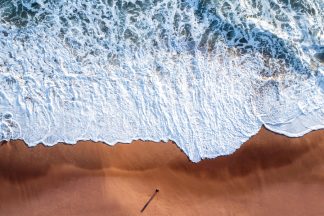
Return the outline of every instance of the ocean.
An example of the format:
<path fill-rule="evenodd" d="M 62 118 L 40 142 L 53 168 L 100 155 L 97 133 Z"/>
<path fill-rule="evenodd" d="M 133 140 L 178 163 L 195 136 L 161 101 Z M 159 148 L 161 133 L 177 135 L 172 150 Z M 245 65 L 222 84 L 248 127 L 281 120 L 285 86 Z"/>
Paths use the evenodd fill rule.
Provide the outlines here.
<path fill-rule="evenodd" d="M 302 136 L 309 131 L 324 128 L 324 0 L 125 0 L 0 0 L 0 140 L 23 139 L 30 147 L 41 143 L 51 146 L 59 142 L 73 144 L 80 140 L 102 141 L 112 145 L 118 142 L 128 143 L 137 139 L 157 141 L 173 140 L 187 155 L 193 161 L 231 154 L 264 126 L 272 131 L 292 137 Z"/>

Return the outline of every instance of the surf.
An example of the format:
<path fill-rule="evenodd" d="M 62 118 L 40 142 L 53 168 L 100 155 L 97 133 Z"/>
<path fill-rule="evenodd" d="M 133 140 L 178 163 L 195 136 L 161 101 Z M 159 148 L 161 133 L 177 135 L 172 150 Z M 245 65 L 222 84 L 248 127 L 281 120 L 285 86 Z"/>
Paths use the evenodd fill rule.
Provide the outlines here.
<path fill-rule="evenodd" d="M 59 142 L 75 143 L 79 140 L 103 141 L 107 143 L 129 142 L 135 139 L 158 141 L 173 140 L 193 161 L 230 154 L 259 130 L 262 125 L 273 131 L 290 136 L 300 136 L 312 130 L 323 128 L 324 94 L 323 64 L 318 57 L 323 53 L 323 1 L 261 1 L 251 0 L 229 1 L 148 1 L 116 1 L 44 0 L 8 1 L 0 1 L 0 140 L 23 139 L 30 147 L 40 143 L 53 145 Z"/>

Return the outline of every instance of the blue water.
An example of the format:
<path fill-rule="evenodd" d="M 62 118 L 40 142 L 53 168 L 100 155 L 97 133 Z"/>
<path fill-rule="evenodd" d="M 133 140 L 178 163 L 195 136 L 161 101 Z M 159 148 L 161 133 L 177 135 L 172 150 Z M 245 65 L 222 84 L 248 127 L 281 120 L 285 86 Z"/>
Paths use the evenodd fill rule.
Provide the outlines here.
<path fill-rule="evenodd" d="M 91 0 L 0 0 L 0 140 L 22 139 L 31 146 L 41 143 L 53 145 L 59 142 L 74 143 L 79 140 L 89 140 L 102 141 L 111 144 L 139 139 L 158 141 L 173 140 L 194 161 L 232 153 L 264 125 L 270 130 L 290 136 L 300 136 L 312 130 L 324 128 L 324 66 L 321 56 L 324 51 L 324 0 L 318 0 L 213 0 L 198 1 L 194 0 L 151 0 L 135 1 Z"/>

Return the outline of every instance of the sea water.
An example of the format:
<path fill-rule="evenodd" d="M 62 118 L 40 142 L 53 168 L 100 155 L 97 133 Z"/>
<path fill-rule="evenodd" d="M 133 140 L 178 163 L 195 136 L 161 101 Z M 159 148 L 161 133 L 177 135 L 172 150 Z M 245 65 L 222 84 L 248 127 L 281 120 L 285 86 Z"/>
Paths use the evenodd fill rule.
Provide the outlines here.
<path fill-rule="evenodd" d="M 51 146 L 59 142 L 75 143 L 79 140 L 103 141 L 109 144 L 120 142 L 128 143 L 137 139 L 159 141 L 172 140 L 194 161 L 232 153 L 259 130 L 262 125 L 273 131 L 293 137 L 302 135 L 312 130 L 324 128 L 324 66 L 321 56 L 324 51 L 324 0 L 100 0 L 0 0 L 0 140 L 23 139 L 30 147 L 40 143 Z"/>

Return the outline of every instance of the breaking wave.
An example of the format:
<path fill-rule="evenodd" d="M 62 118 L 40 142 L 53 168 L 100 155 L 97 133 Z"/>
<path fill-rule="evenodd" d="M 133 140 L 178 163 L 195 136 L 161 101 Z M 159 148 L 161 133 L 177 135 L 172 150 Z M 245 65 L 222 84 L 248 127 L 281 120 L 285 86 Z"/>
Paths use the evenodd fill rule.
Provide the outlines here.
<path fill-rule="evenodd" d="M 158 141 L 174 140 L 193 162 L 231 153 L 259 130 L 262 125 L 273 131 L 290 136 L 300 136 L 314 129 L 324 128 L 324 17 L 322 0 L 116 0 L 0 0 L 0 140 L 23 139 L 31 146 L 41 143 L 53 145 L 59 142 L 73 143 L 82 139 L 107 142 L 111 144 L 139 139 Z"/>

